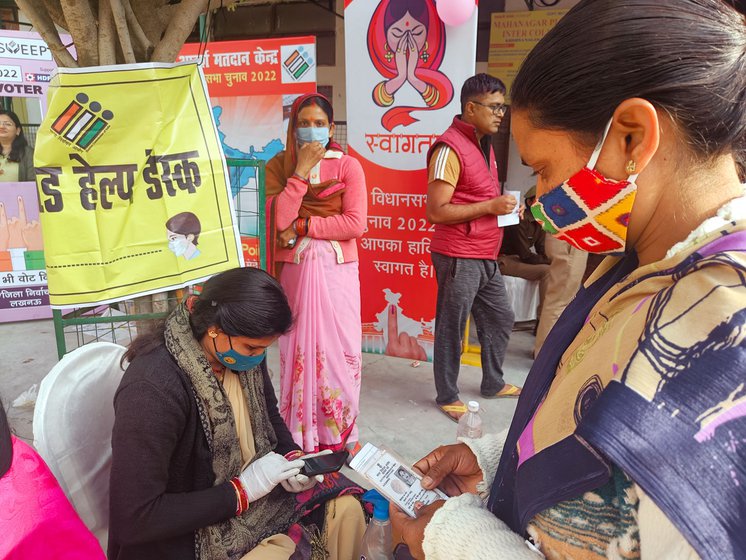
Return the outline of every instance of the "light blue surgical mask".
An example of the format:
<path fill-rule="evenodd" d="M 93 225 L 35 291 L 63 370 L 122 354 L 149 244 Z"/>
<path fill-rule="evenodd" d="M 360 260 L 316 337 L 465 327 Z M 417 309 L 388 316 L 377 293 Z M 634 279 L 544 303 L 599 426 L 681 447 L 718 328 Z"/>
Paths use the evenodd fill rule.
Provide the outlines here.
<path fill-rule="evenodd" d="M 229 335 L 230 350 L 223 352 L 218 352 L 216 345 L 215 338 L 212 339 L 216 356 L 221 364 L 234 371 L 248 371 L 256 367 L 265 359 L 266 351 L 256 356 L 242 354 L 233 349 L 231 338 Z"/>
<path fill-rule="evenodd" d="M 189 246 L 189 242 L 186 238 L 182 236 L 168 241 L 168 247 L 176 256 L 180 256 L 184 255 Z"/>
<path fill-rule="evenodd" d="M 306 144 L 304 143 L 319 142 L 326 147 L 330 136 L 329 127 L 302 127 L 296 129 L 296 138 L 299 145 Z"/>

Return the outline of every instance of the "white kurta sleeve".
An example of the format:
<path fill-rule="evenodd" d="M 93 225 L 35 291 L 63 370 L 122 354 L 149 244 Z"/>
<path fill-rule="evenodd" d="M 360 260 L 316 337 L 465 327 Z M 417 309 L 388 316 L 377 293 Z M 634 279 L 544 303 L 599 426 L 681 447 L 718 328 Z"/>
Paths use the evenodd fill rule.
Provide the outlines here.
<path fill-rule="evenodd" d="M 477 493 L 482 500 L 486 501 L 495 476 L 505 441 L 509 431 L 505 430 L 497 434 L 485 434 L 483 437 L 474 439 L 468 438 L 458 438 L 458 440 L 466 444 L 472 451 L 476 457 L 483 474 L 483 479 L 477 486 Z"/>
<path fill-rule="evenodd" d="M 484 507 L 482 500 L 474 494 L 465 494 L 450 499 L 435 513 L 425 530 L 423 548 L 427 560 L 539 560 L 543 558 L 541 554 L 529 549 L 524 539 L 509 529 L 507 525 L 496 517 Z"/>

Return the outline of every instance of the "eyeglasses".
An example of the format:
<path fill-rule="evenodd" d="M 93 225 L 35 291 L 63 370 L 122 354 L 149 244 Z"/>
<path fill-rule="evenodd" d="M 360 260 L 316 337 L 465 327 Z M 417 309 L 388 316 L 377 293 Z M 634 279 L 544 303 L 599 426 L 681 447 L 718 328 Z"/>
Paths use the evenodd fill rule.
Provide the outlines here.
<path fill-rule="evenodd" d="M 503 104 L 498 104 L 490 105 L 484 104 L 480 102 L 471 100 L 471 102 L 478 105 L 488 108 L 494 115 L 504 115 L 507 110 L 507 105 Z"/>

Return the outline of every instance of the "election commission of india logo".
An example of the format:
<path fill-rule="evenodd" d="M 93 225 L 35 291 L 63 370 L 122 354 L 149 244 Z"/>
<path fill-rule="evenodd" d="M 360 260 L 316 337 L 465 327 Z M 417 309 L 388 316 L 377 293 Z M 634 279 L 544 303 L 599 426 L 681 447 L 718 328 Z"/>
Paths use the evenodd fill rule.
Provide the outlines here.
<path fill-rule="evenodd" d="M 90 100 L 87 94 L 80 91 L 70 103 L 57 117 L 50 128 L 56 135 L 66 143 L 85 152 L 100 138 L 107 132 L 114 117 L 114 112 L 103 108 L 99 102 Z"/>

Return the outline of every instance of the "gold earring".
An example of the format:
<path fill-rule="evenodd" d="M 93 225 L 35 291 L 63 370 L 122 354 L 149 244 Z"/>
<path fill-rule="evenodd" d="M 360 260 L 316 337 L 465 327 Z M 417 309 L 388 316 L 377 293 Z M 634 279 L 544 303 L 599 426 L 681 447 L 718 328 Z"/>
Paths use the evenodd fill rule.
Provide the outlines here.
<path fill-rule="evenodd" d="M 424 62 L 427 62 L 429 58 L 428 47 L 428 43 L 429 42 L 425 41 L 422 51 L 420 55 L 420 59 Z"/>
<path fill-rule="evenodd" d="M 626 165 L 625 170 L 629 175 L 633 175 L 636 170 L 636 164 L 634 160 L 630 160 Z"/>
<path fill-rule="evenodd" d="M 385 52 L 384 57 L 386 58 L 387 62 L 391 62 L 394 56 L 393 52 L 391 51 L 387 42 L 384 44 Z"/>
<path fill-rule="evenodd" d="M 212 331 L 207 334 L 213 339 L 217 337 L 217 333 L 213 331 Z"/>

